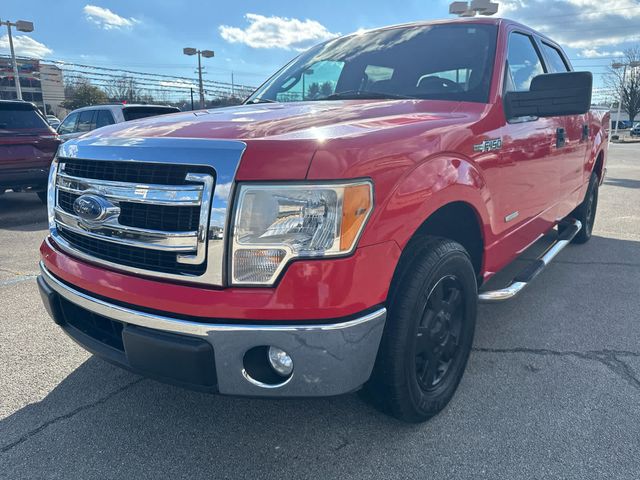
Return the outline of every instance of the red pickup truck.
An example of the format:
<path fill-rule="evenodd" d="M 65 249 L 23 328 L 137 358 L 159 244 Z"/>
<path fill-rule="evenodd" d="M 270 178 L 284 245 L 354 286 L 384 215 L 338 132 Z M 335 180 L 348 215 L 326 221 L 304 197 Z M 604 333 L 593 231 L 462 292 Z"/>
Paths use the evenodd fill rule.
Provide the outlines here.
<path fill-rule="evenodd" d="M 590 111 L 592 74 L 575 72 L 558 44 L 522 25 L 507 20 L 477 19 L 399 25 L 333 39 L 300 55 L 257 90 L 242 106 L 169 115 L 108 127 L 61 145 L 49 178 L 50 235 L 43 244 L 39 284 L 44 303 L 55 322 L 82 347 L 116 364 L 156 379 L 219 394 L 277 397 L 328 396 L 363 389 L 384 411 L 410 422 L 424 421 L 442 409 L 452 397 L 463 374 L 472 344 L 478 301 L 501 301 L 517 295 L 569 242 L 583 243 L 590 239 L 607 155 L 607 111 Z M 480 290 L 482 284 L 555 226 L 559 230 L 554 244 L 501 290 Z"/>

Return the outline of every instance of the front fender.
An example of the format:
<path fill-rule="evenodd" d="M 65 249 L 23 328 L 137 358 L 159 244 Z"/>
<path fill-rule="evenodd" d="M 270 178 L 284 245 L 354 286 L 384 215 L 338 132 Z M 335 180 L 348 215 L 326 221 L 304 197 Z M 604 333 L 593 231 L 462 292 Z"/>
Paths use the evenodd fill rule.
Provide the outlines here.
<path fill-rule="evenodd" d="M 378 205 L 362 239 L 362 245 L 373 244 L 392 238 L 402 249 L 428 217 L 440 208 L 452 202 L 463 202 L 469 204 L 476 212 L 485 240 L 490 228 L 492 200 L 481 172 L 469 159 L 454 153 L 440 153 L 417 163 L 414 168 L 407 169 L 399 179 L 389 195 Z"/>

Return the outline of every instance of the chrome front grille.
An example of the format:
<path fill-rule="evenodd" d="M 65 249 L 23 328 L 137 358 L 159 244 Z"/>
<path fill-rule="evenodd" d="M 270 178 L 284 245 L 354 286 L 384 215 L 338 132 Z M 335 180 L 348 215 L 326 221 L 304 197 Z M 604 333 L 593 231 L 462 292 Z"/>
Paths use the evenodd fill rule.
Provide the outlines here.
<path fill-rule="evenodd" d="M 128 140 L 90 139 L 73 140 L 62 145 L 52 169 L 49 197 L 49 214 L 51 235 L 61 248 L 85 260 L 140 274 L 220 286 L 224 285 L 226 240 L 221 233 L 227 230 L 228 213 L 235 172 L 245 146 L 242 142 L 210 140 L 158 138 Z"/>

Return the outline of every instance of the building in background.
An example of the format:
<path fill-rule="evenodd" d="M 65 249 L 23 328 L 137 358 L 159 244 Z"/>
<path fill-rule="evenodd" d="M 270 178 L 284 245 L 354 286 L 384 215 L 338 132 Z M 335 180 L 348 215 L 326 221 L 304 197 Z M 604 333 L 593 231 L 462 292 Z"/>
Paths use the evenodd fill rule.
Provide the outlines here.
<path fill-rule="evenodd" d="M 18 68 L 23 99 L 33 103 L 44 113 L 46 104 L 46 114 L 53 114 L 59 117 L 64 116 L 65 110 L 60 106 L 64 99 L 64 83 L 62 70 L 55 65 L 45 64 L 36 59 L 18 59 Z M 0 99 L 11 100 L 17 98 L 13 70 L 10 57 L 6 56 L 0 56 Z"/>

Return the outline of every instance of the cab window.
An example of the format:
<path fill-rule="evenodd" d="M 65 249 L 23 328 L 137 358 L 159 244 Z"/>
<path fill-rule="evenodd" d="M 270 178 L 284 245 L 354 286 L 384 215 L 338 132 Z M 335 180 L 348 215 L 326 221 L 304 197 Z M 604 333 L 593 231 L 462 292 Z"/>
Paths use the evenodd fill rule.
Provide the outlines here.
<path fill-rule="evenodd" d="M 512 33 L 509 40 L 507 60 L 507 72 L 505 80 L 505 91 L 529 91 L 530 85 L 533 78 L 545 72 L 544 66 L 531 37 L 520 33 Z"/>
<path fill-rule="evenodd" d="M 559 73 L 571 71 L 567 64 L 563 56 L 558 49 L 548 44 L 543 42 L 542 45 L 542 49 L 546 58 L 549 68 L 550 72 L 555 73 Z"/>
<path fill-rule="evenodd" d="M 96 115 L 95 128 L 98 128 L 110 125 L 115 123 L 112 115 L 110 111 L 106 110 L 98 110 Z"/>
<path fill-rule="evenodd" d="M 94 120 L 95 110 L 87 110 L 80 112 L 75 132 L 80 133 L 88 132 L 95 129 L 95 122 Z"/>

